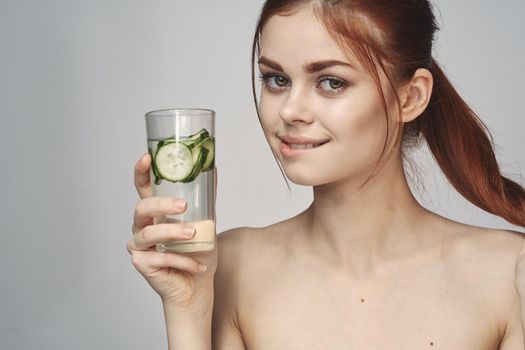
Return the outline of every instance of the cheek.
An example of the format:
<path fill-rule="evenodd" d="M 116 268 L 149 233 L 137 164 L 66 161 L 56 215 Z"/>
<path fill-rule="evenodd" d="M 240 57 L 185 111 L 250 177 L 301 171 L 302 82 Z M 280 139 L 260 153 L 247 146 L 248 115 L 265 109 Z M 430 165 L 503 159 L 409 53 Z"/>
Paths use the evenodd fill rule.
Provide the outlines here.
<path fill-rule="evenodd" d="M 259 112 L 264 133 L 267 134 L 278 121 L 278 104 L 275 98 L 268 96 L 266 92 L 262 92 L 260 97 L 259 106 Z"/>
<path fill-rule="evenodd" d="M 352 174 L 359 177 L 367 177 L 373 169 L 382 152 L 386 135 L 386 120 L 381 101 L 372 93 L 360 94 L 334 105 L 330 109 L 327 105 L 324 109 L 326 115 L 324 127 L 330 131 L 334 138 L 334 142 L 331 146 L 330 155 L 332 160 L 325 163 L 326 174 L 346 176 Z"/>
<path fill-rule="evenodd" d="M 334 99 L 319 98 L 310 96 L 308 109 L 316 116 L 313 124 L 309 126 L 321 135 L 332 138 L 331 144 L 317 157 L 313 157 L 306 161 L 296 162 L 292 160 L 284 160 L 284 169 L 287 176 L 292 182 L 302 185 L 316 185 L 332 182 L 348 177 L 358 178 L 364 181 L 371 173 L 377 162 L 382 151 L 386 135 L 386 119 L 381 100 L 375 91 L 373 87 L 367 89 L 362 87 L 349 93 L 348 98 Z M 269 141 L 271 134 L 280 128 L 282 123 L 279 116 L 280 99 L 275 96 L 262 93 L 260 99 L 259 110 L 261 117 L 261 123 L 266 136 Z M 272 148 L 280 159 L 278 143 L 273 140 Z"/>
<path fill-rule="evenodd" d="M 381 101 L 374 92 L 366 91 L 357 91 L 348 99 L 342 100 L 336 104 L 332 104 L 331 109 L 328 105 L 323 108 L 325 115 L 328 111 L 329 115 L 324 120 L 331 125 L 326 125 L 331 131 L 339 144 L 347 146 L 354 146 L 348 150 L 357 155 L 364 155 L 369 156 L 379 145 L 382 147 L 386 133 L 386 120 L 384 110 Z"/>

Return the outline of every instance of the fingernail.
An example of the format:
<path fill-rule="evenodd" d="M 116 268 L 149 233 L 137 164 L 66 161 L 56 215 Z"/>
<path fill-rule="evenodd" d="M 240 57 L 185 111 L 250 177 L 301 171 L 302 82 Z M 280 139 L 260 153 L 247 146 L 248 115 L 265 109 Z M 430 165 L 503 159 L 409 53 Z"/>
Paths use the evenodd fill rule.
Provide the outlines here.
<path fill-rule="evenodd" d="M 195 232 L 195 228 L 190 226 L 185 226 L 183 229 L 183 231 L 184 235 L 188 237 L 192 237 Z"/>
<path fill-rule="evenodd" d="M 207 270 L 207 266 L 206 266 L 202 264 L 201 263 L 198 267 L 198 268 L 201 272 L 205 272 Z"/>
<path fill-rule="evenodd" d="M 177 200 L 176 200 L 174 204 L 176 209 L 180 210 L 184 209 L 186 203 L 185 200 L 179 200 L 181 199 Z"/>

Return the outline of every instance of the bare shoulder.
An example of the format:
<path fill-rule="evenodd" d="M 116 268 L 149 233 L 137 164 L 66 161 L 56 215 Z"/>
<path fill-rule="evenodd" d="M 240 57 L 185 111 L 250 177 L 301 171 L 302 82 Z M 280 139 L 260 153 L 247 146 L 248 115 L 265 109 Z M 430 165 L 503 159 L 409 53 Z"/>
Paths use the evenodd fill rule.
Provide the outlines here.
<path fill-rule="evenodd" d="M 522 346 L 523 336 L 521 325 L 520 303 L 515 284 L 515 267 L 518 256 L 525 239 L 525 234 L 513 231 L 497 229 L 491 229 L 457 223 L 453 223 L 450 228 L 449 237 L 449 265 L 461 280 L 478 287 L 481 299 L 485 301 L 486 307 L 493 309 L 501 340 L 501 349 L 514 349 Z"/>
<path fill-rule="evenodd" d="M 485 228 L 481 227 L 457 223 L 450 224 L 450 228 L 447 233 L 448 241 L 447 247 L 451 264 L 457 264 L 464 267 L 472 273 L 472 276 L 481 277 L 481 275 L 490 282 L 493 282 L 503 288 L 508 288 L 512 286 L 508 284 L 514 281 L 515 273 L 515 264 L 525 238 L 524 234 L 518 232 L 506 230 Z M 490 286 L 493 292 L 493 288 L 498 286 Z"/>
<path fill-rule="evenodd" d="M 246 300 L 245 296 L 255 289 L 262 278 L 268 276 L 268 268 L 273 267 L 281 255 L 282 246 L 278 241 L 283 237 L 276 232 L 281 231 L 282 223 L 278 223 L 270 226 L 261 228 L 245 227 L 239 227 L 222 232 L 217 236 L 218 246 L 218 264 L 214 280 L 214 311 L 213 322 L 214 344 L 226 343 L 222 340 L 229 336 L 233 339 L 242 339 L 242 328 L 239 319 L 239 309 L 243 308 L 242 301 Z"/>
<path fill-rule="evenodd" d="M 215 277 L 217 283 L 223 284 L 228 290 L 228 298 L 235 302 L 237 307 L 239 302 L 251 291 L 256 290 L 272 272 L 280 266 L 280 259 L 287 259 L 289 246 L 286 242 L 290 224 L 288 220 L 268 226 L 259 228 L 249 227 L 240 227 L 228 230 L 218 235 L 218 265 Z"/>
<path fill-rule="evenodd" d="M 288 223 L 284 221 L 269 226 L 257 228 L 251 227 L 241 227 L 228 230 L 218 235 L 219 258 L 218 269 L 217 273 L 226 274 L 238 282 L 242 279 L 244 284 L 248 283 L 252 280 L 257 278 L 258 272 L 275 265 L 276 260 L 285 256 L 286 245 L 284 243 L 285 235 L 281 234 Z"/>
<path fill-rule="evenodd" d="M 218 264 L 216 273 L 214 278 L 216 299 L 223 304 L 227 302 L 234 308 L 239 295 L 242 291 L 244 284 L 242 280 L 248 267 L 247 264 L 252 256 L 258 252 L 256 240 L 258 239 L 257 229 L 246 227 L 240 227 L 232 229 L 219 233 L 217 237 L 218 251 Z"/>
<path fill-rule="evenodd" d="M 505 273 L 510 277 L 513 273 L 513 268 L 522 245 L 525 238 L 525 234 L 514 231 L 487 228 L 457 223 L 452 223 L 448 234 L 452 256 L 458 259 L 467 259 L 477 263 L 481 263 L 485 270 L 494 272 Z"/>
<path fill-rule="evenodd" d="M 227 274 L 236 279 L 237 282 L 242 281 L 242 286 L 237 286 L 240 288 L 251 287 L 259 281 L 262 275 L 268 274 L 270 269 L 275 269 L 279 264 L 279 259 L 285 259 L 289 254 L 290 246 L 288 243 L 293 224 L 291 218 L 265 227 L 240 227 L 226 231 L 218 235 L 219 247 L 219 261 L 218 270 L 222 269 L 222 273 Z"/>

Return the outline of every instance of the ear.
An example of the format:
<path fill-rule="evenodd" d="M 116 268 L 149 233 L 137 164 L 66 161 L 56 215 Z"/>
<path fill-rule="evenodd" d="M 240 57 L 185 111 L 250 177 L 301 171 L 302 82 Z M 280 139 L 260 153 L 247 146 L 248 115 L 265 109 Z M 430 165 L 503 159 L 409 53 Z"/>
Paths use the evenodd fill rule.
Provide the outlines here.
<path fill-rule="evenodd" d="M 423 67 L 416 70 L 416 71 L 410 81 L 403 86 L 401 95 L 402 115 L 402 122 L 405 123 L 412 121 L 422 114 L 426 108 L 430 100 L 433 86 L 433 78 L 431 72 Z"/>

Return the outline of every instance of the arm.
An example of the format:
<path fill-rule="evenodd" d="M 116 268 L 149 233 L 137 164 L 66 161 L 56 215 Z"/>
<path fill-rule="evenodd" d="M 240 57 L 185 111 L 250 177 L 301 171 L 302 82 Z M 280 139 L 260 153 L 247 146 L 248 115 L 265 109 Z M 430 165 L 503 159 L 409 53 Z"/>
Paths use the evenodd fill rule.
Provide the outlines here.
<path fill-rule="evenodd" d="M 525 343 L 525 295 L 522 295 L 520 300 L 521 304 L 521 323 L 522 335 L 521 340 L 523 341 L 522 344 L 523 346 L 520 348 L 524 349 Z"/>
<path fill-rule="evenodd" d="M 520 307 L 520 302 L 516 296 L 515 310 L 516 311 L 512 313 L 511 318 L 507 324 L 504 336 L 499 346 L 498 350 L 524 350 L 524 333 L 522 320 L 524 315 L 524 311 L 522 307 Z"/>
<path fill-rule="evenodd" d="M 509 320 L 506 327 L 505 334 L 500 344 L 499 350 L 525 350 L 525 234 L 520 238 L 521 244 L 521 250 L 516 258 L 515 273 L 515 292 L 512 298 L 512 307 L 509 313 Z"/>
<path fill-rule="evenodd" d="M 239 239 L 242 235 L 242 228 L 223 232 L 217 236 L 219 254 L 217 269 L 215 273 L 212 288 L 201 288 L 212 293 L 199 294 L 200 302 L 191 302 L 191 309 L 185 309 L 163 302 L 167 329 L 169 350 L 247 350 L 238 325 L 236 307 L 242 287 L 239 272 L 242 265 L 239 258 L 239 252 L 242 248 L 242 244 Z"/>
<path fill-rule="evenodd" d="M 169 350 L 211 350 L 211 322 L 213 307 L 213 281 L 218 259 L 218 249 L 207 252 L 199 252 L 190 254 L 166 253 L 157 252 L 154 248 L 155 244 L 168 241 L 190 239 L 183 234 L 183 225 L 176 223 L 166 223 L 155 225 L 154 218 L 168 214 L 180 214 L 186 210 L 186 206 L 176 205 L 181 202 L 174 198 L 152 197 L 150 175 L 151 157 L 146 153 L 137 163 L 135 167 L 135 185 L 141 199 L 135 208 L 132 227 L 133 237 L 128 243 L 127 248 L 131 256 L 132 263 L 162 299 L 164 308 Z M 199 268 L 203 263 L 208 269 L 204 272 Z"/>
<path fill-rule="evenodd" d="M 520 323 L 516 328 L 521 327 L 521 337 L 518 338 L 523 346 L 520 347 L 520 349 L 524 349 L 525 347 L 525 293 L 521 293 L 520 296 L 520 314 L 521 318 Z M 502 350 L 507 350 L 503 348 L 502 348 Z"/>
<path fill-rule="evenodd" d="M 243 265 L 239 253 L 243 249 L 241 240 L 242 236 L 242 229 L 235 229 L 223 233 L 218 236 L 218 242 L 221 253 L 219 256 L 218 268 L 214 280 L 215 301 L 214 305 L 212 325 L 212 338 L 213 350 L 247 350 L 240 329 L 237 314 L 237 307 L 242 291 L 242 283 L 240 283 L 240 271 Z"/>
<path fill-rule="evenodd" d="M 212 312 L 214 299 L 213 294 L 213 286 L 209 289 L 212 293 L 203 297 L 202 303 L 192 304 L 192 309 L 180 309 L 180 306 L 163 303 L 168 341 L 168 350 L 211 350 L 211 332 Z"/>
<path fill-rule="evenodd" d="M 522 348 L 525 347 L 525 235 L 522 235 L 522 244 L 521 249 L 516 260 L 516 287 L 520 301 L 520 310 L 521 322 L 522 336 L 523 344 Z"/>

